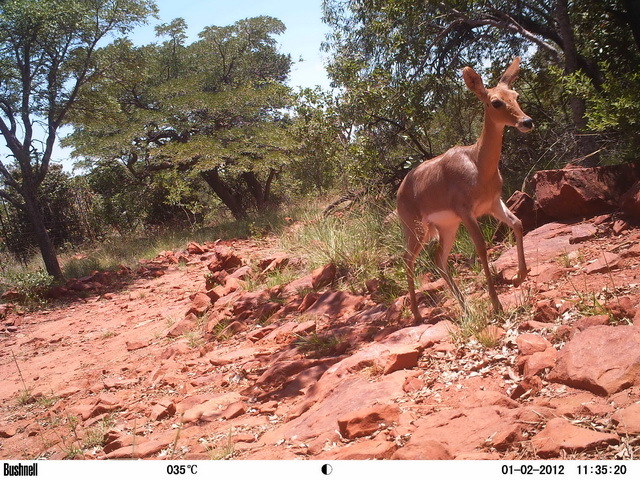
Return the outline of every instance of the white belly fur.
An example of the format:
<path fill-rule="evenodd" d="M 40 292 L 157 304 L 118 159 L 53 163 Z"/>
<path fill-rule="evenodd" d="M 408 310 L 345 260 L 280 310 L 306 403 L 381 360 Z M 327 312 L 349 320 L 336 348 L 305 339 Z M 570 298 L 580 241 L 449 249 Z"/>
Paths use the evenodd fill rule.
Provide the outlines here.
<path fill-rule="evenodd" d="M 461 222 L 461 218 L 454 212 L 450 210 L 442 210 L 440 211 L 434 212 L 427 215 L 425 219 L 426 222 L 439 226 L 458 224 Z"/>

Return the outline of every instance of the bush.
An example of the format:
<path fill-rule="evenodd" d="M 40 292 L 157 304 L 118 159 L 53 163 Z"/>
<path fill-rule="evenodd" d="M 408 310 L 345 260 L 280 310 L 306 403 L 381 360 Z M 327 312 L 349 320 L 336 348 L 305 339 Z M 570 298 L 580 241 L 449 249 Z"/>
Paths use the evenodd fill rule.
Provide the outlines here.
<path fill-rule="evenodd" d="M 10 272 L 4 275 L 4 280 L 0 282 L 4 289 L 14 290 L 16 301 L 30 307 L 37 307 L 45 302 L 44 296 L 46 292 L 53 284 L 54 278 L 43 269 L 40 268 L 34 271 L 16 272 Z"/>

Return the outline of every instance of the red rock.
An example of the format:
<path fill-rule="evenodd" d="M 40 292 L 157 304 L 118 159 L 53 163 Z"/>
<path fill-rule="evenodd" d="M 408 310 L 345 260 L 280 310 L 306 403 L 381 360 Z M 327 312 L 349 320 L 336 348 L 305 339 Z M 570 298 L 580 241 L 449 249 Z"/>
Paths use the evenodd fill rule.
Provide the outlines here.
<path fill-rule="evenodd" d="M 616 430 L 622 435 L 627 436 L 635 436 L 640 435 L 640 403 L 636 403 L 628 407 L 618 411 L 611 417 L 616 426 Z"/>
<path fill-rule="evenodd" d="M 61 298 L 69 294 L 69 289 L 62 286 L 52 286 L 45 292 L 44 297 L 50 299 L 56 300 Z M 4 294 L 1 298 L 5 298 Z M 11 299 L 7 297 L 6 299 Z M 0 319 L 2 316 L 0 314 Z"/>
<path fill-rule="evenodd" d="M 336 460 L 372 460 L 377 459 L 379 460 L 390 459 L 398 447 L 394 442 L 376 439 L 358 442 L 340 449 L 336 452 L 333 452 L 327 457 Z"/>
<path fill-rule="evenodd" d="M 277 327 L 271 332 L 262 339 L 260 343 L 266 343 L 273 342 L 278 343 L 289 342 L 293 336 L 293 330 L 297 328 L 299 324 L 294 321 L 289 321 Z"/>
<path fill-rule="evenodd" d="M 579 245 L 568 243 L 571 236 L 571 226 L 564 223 L 556 222 L 551 222 L 540 227 L 526 234 L 524 241 L 524 252 L 527 259 L 535 259 L 535 264 L 531 264 L 531 260 L 529 260 L 530 266 L 541 265 L 563 254 L 567 254 L 578 249 Z M 494 263 L 494 267 L 499 274 L 508 280 L 517 274 L 517 250 L 515 245 L 502 254 Z"/>
<path fill-rule="evenodd" d="M 295 375 L 290 381 L 286 381 L 281 391 L 283 396 L 290 397 L 294 397 L 304 393 L 313 386 L 329 367 L 328 363 L 322 362 L 321 363 L 302 371 Z"/>
<path fill-rule="evenodd" d="M 353 295 L 345 291 L 327 291 L 321 295 L 318 300 L 305 312 L 310 315 L 325 315 L 331 318 L 336 318 L 361 309 L 364 303 L 365 298 L 358 295 Z"/>
<path fill-rule="evenodd" d="M 307 291 L 313 289 L 312 282 L 312 274 L 307 275 L 296 279 L 291 282 L 284 287 L 281 294 L 285 297 L 297 296 L 301 292 Z"/>
<path fill-rule="evenodd" d="M 171 440 L 153 440 L 151 441 L 144 441 L 120 448 L 111 452 L 106 455 L 107 459 L 138 458 L 147 458 L 159 452 L 171 444 Z"/>
<path fill-rule="evenodd" d="M 376 405 L 376 406 L 355 411 L 338 418 L 338 425 L 340 433 L 344 438 L 352 439 L 369 435 L 383 428 L 389 427 L 399 420 L 400 410 L 397 405 Z"/>
<path fill-rule="evenodd" d="M 148 346 L 148 342 L 139 340 L 140 341 L 127 341 L 125 344 L 128 351 L 132 351 L 147 347 Z"/>
<path fill-rule="evenodd" d="M 619 235 L 630 228 L 630 226 L 625 220 L 621 219 L 617 219 L 614 223 L 612 227 L 612 232 L 613 230 L 614 235 Z"/>
<path fill-rule="evenodd" d="M 253 331 L 246 338 L 254 343 L 266 336 L 277 328 L 276 325 L 268 325 L 270 326 L 263 327 Z"/>
<path fill-rule="evenodd" d="M 381 367 L 381 362 L 383 362 L 383 356 L 388 355 L 390 350 L 391 346 L 380 343 L 372 343 L 351 354 L 345 358 L 330 367 L 329 374 L 341 377 L 356 372 L 368 367 L 376 366 Z"/>
<path fill-rule="evenodd" d="M 208 269 L 212 272 L 216 272 L 220 270 L 224 270 L 230 273 L 234 271 L 242 265 L 242 259 L 229 248 L 223 245 L 216 245 L 213 250 L 216 258 L 208 264 Z"/>
<path fill-rule="evenodd" d="M 10 424 L 12 425 L 6 425 L 0 426 L 0 438 L 10 438 L 17 434 L 18 428 L 15 424 Z"/>
<path fill-rule="evenodd" d="M 518 384 L 509 397 L 513 399 L 533 397 L 539 393 L 543 386 L 542 380 L 538 377 L 534 376 L 525 378 Z"/>
<path fill-rule="evenodd" d="M 235 392 L 230 392 L 211 397 L 207 400 L 203 401 L 204 397 L 197 397 L 191 401 L 177 406 L 178 411 L 187 408 L 184 412 L 181 418 L 183 423 L 187 423 L 196 422 L 202 419 L 206 420 L 217 417 L 230 405 L 241 400 L 241 395 Z"/>
<path fill-rule="evenodd" d="M 434 440 L 422 438 L 423 437 L 416 438 L 412 436 L 411 440 L 406 445 L 395 452 L 391 458 L 395 460 L 451 460 L 454 458 L 445 446 Z"/>
<path fill-rule="evenodd" d="M 191 296 L 191 305 L 186 315 L 192 314 L 198 317 L 201 316 L 208 310 L 212 303 L 212 299 L 205 293 L 200 292 Z"/>
<path fill-rule="evenodd" d="M 168 401 L 166 402 L 160 402 L 152 406 L 151 411 L 150 418 L 155 421 L 170 417 L 174 415 L 176 411 L 176 406 L 172 402 Z"/>
<path fill-rule="evenodd" d="M 247 329 L 247 325 L 240 321 L 233 321 L 218 333 L 217 336 L 222 339 L 226 338 L 231 337 Z"/>
<path fill-rule="evenodd" d="M 108 454 L 115 451 L 119 449 L 123 449 L 126 447 L 132 448 L 130 446 L 134 443 L 134 439 L 133 435 L 128 435 L 121 432 L 112 430 L 105 434 L 105 444 L 103 448 L 104 453 Z M 140 441 L 137 438 L 136 441 Z"/>
<path fill-rule="evenodd" d="M 591 263 L 586 266 L 585 271 L 588 274 L 601 273 L 605 273 L 618 268 L 620 264 L 620 256 L 617 254 L 609 252 L 604 252 L 604 254 L 600 255 L 595 262 Z"/>
<path fill-rule="evenodd" d="M 246 280 L 252 276 L 252 270 L 250 266 L 249 265 L 245 265 L 245 266 L 240 267 L 232 273 L 228 275 L 232 278 L 245 281 Z M 226 278 L 225 281 L 219 283 L 226 283 Z"/>
<path fill-rule="evenodd" d="M 640 218 L 640 181 L 638 181 L 626 192 L 622 196 L 620 199 L 620 206 L 623 212 L 627 215 L 632 219 L 636 221 Z"/>
<path fill-rule="evenodd" d="M 269 274 L 267 273 L 271 272 L 281 270 L 288 265 L 291 259 L 289 255 L 281 253 L 262 259 L 259 263 L 259 267 L 261 271 L 261 275 Z"/>
<path fill-rule="evenodd" d="M 193 254 L 202 254 L 206 253 L 209 249 L 206 249 L 201 245 L 195 242 L 190 242 L 187 247 L 187 249 L 188 253 Z"/>
<path fill-rule="evenodd" d="M 452 409 L 439 411 L 415 421 L 416 428 L 409 443 L 413 443 L 415 439 L 423 438 L 431 440 L 436 439 L 455 457 L 487 446 L 487 444 L 499 449 L 504 449 L 523 440 L 523 426 L 516 420 L 517 409 L 506 408 L 497 406 L 482 407 L 467 409 Z"/>
<path fill-rule="evenodd" d="M 81 417 L 83 421 L 114 410 L 120 407 L 120 400 L 116 396 L 104 393 L 97 398 L 92 398 L 85 401 L 72 407 L 71 411 L 75 414 Z"/>
<path fill-rule="evenodd" d="M 408 377 L 403 386 L 403 391 L 409 393 L 415 392 L 421 390 L 425 385 L 424 381 L 416 377 Z"/>
<path fill-rule="evenodd" d="M 468 397 L 464 399 L 461 405 L 467 408 L 474 408 L 492 406 L 496 406 L 508 408 L 518 408 L 520 405 L 516 402 L 502 393 L 492 390 L 480 390 L 475 392 L 474 392 Z"/>
<path fill-rule="evenodd" d="M 249 311 L 253 312 L 262 305 L 270 302 L 271 295 L 272 293 L 270 289 L 261 289 L 253 292 L 243 292 L 239 298 L 234 302 L 233 309 L 233 314 L 237 316 L 245 312 Z"/>
<path fill-rule="evenodd" d="M 598 432 L 576 426 L 562 418 L 554 418 L 547 423 L 546 427 L 532 438 L 532 443 L 538 455 L 545 458 L 561 457 L 562 452 L 570 453 L 581 452 L 605 447 L 607 445 L 619 443 L 620 439 L 617 435 Z"/>
<path fill-rule="evenodd" d="M 77 291 L 79 292 L 83 292 L 88 291 L 92 289 L 92 286 L 88 283 L 82 282 L 77 279 L 69 279 L 65 285 L 65 287 L 69 290 Z"/>
<path fill-rule="evenodd" d="M 521 330 L 527 331 L 531 330 L 536 331 L 543 330 L 541 331 L 548 330 L 552 330 L 557 326 L 553 323 L 540 322 L 534 320 L 530 320 L 522 323 L 520 327 Z"/>
<path fill-rule="evenodd" d="M 374 342 L 380 343 L 390 347 L 393 346 L 401 346 L 409 344 L 422 344 L 420 341 L 423 334 L 428 330 L 434 327 L 434 325 L 428 325 L 424 324 L 413 327 L 409 327 L 398 330 L 394 328 L 387 330 L 383 330 L 381 331 L 373 337 Z"/>
<path fill-rule="evenodd" d="M 452 322 L 447 320 L 439 322 L 425 330 L 418 341 L 424 348 L 428 348 L 438 343 L 452 340 L 452 335 L 456 333 L 460 328 Z"/>
<path fill-rule="evenodd" d="M 205 286 L 208 291 L 219 285 L 224 285 L 227 278 L 230 274 L 223 270 L 219 270 L 214 272 L 208 272 L 205 276 Z"/>
<path fill-rule="evenodd" d="M 556 365 L 549 375 L 549 380 L 577 388 L 584 389 L 600 395 L 609 395 L 634 385 L 640 385 L 640 329 L 625 325 L 619 326 L 593 326 L 576 335 L 560 350 Z"/>
<path fill-rule="evenodd" d="M 598 230 L 593 224 L 589 223 L 581 223 L 572 226 L 571 232 L 571 236 L 569 239 L 570 244 L 580 243 L 594 238 L 597 234 Z"/>
<path fill-rule="evenodd" d="M 276 362 L 270 365 L 256 381 L 257 385 L 266 384 L 281 383 L 292 377 L 296 374 L 302 371 L 317 365 L 320 361 L 315 359 L 299 359 L 295 360 L 287 360 Z"/>
<path fill-rule="evenodd" d="M 573 323 L 572 328 L 570 335 L 570 338 L 572 338 L 577 334 L 589 328 L 594 326 L 598 326 L 607 325 L 609 322 L 609 315 L 597 315 L 591 316 L 583 317 L 577 320 Z"/>
<path fill-rule="evenodd" d="M 314 270 L 311 275 L 311 282 L 314 289 L 319 289 L 329 285 L 334 281 L 337 269 L 335 263 L 330 263 Z"/>
<path fill-rule="evenodd" d="M 238 417 L 242 415 L 246 412 L 248 408 L 245 402 L 241 401 L 230 404 L 225 409 L 221 414 L 221 417 L 224 419 L 230 420 Z"/>
<path fill-rule="evenodd" d="M 293 419 L 280 427 L 265 433 L 260 439 L 260 444 L 273 444 L 283 439 L 295 438 L 296 443 L 302 441 L 335 431 L 336 427 L 336 419 L 360 409 L 391 401 L 404 393 L 402 389 L 404 383 L 409 374 L 403 370 L 382 377 L 374 382 L 356 375 L 350 375 L 343 377 L 338 377 L 327 370 L 318 381 L 313 384 L 306 393 L 304 399 L 288 412 Z"/>
<path fill-rule="evenodd" d="M 320 296 L 320 294 L 316 292 L 308 292 L 303 298 L 303 299 L 298 308 L 298 312 L 302 313 L 303 312 L 304 312 L 316 302 Z"/>
<path fill-rule="evenodd" d="M 380 363 L 382 364 L 383 374 L 388 374 L 398 370 L 410 369 L 414 368 L 418 365 L 418 361 L 422 351 L 422 348 L 420 344 L 416 344 L 412 345 L 393 347 L 380 359 Z"/>
<path fill-rule="evenodd" d="M 611 299 L 607 302 L 606 307 L 610 313 L 616 320 L 633 319 L 638 311 L 638 307 L 640 306 L 638 298 L 633 299 L 627 296 L 621 297 L 615 296 L 617 297 Z"/>
<path fill-rule="evenodd" d="M 550 219 L 542 210 L 536 201 L 532 197 L 525 193 L 520 191 L 516 191 L 512 195 L 505 203 L 510 210 L 521 220 L 524 233 L 531 231 L 548 222 Z"/>
<path fill-rule="evenodd" d="M 534 174 L 531 183 L 537 201 L 544 213 L 557 220 L 581 217 L 591 217 L 616 210 L 621 197 L 633 184 L 638 178 L 638 168 L 631 164 L 588 168 L 579 168 L 539 171 Z"/>
<path fill-rule="evenodd" d="M 554 416 L 570 418 L 581 418 L 587 416 L 591 416 L 590 411 L 598 409 L 597 404 L 607 401 L 588 392 L 582 391 L 575 391 L 562 396 L 550 399 L 548 403 L 554 410 Z"/>
<path fill-rule="evenodd" d="M 169 346 L 160 353 L 159 358 L 166 360 L 178 355 L 188 354 L 191 350 L 191 349 L 186 342 L 179 341 Z"/>
<path fill-rule="evenodd" d="M 316 332 L 317 324 L 316 320 L 308 320 L 310 321 L 303 322 L 297 325 L 291 332 L 295 335 L 307 335 Z"/>
<path fill-rule="evenodd" d="M 525 357 L 522 370 L 525 377 L 531 377 L 537 375 L 547 369 L 551 369 L 556 365 L 557 357 L 557 352 L 554 347 L 550 347 L 541 352 L 537 352 Z"/>
<path fill-rule="evenodd" d="M 536 302 L 534 309 L 533 316 L 533 320 L 539 322 L 550 323 L 554 323 L 559 314 L 559 312 L 555 305 L 554 301 L 550 299 L 547 299 Z"/>
<path fill-rule="evenodd" d="M 475 335 L 475 339 L 484 342 L 491 344 L 497 344 L 502 337 L 506 334 L 506 331 L 502 328 L 495 325 L 488 325 Z"/>
<path fill-rule="evenodd" d="M 171 338 L 178 337 L 189 331 L 193 330 L 197 325 L 196 317 L 192 314 L 188 314 L 190 315 L 185 318 L 180 320 L 173 324 L 167 331 L 166 336 Z"/>
<path fill-rule="evenodd" d="M 277 312 L 282 308 L 282 304 L 278 302 L 274 301 L 270 301 L 261 304 L 251 312 L 251 317 L 257 321 L 261 323 L 267 321 Z"/>
<path fill-rule="evenodd" d="M 523 355 L 531 355 L 537 352 L 544 352 L 548 348 L 552 347 L 552 344 L 545 338 L 535 334 L 522 334 L 517 337 L 516 342 L 520 352 Z"/>

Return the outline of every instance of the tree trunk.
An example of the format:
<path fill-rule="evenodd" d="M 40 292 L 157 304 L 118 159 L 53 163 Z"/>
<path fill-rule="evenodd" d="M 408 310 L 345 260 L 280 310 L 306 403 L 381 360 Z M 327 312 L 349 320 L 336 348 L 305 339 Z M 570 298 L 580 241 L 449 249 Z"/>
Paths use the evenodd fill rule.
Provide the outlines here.
<path fill-rule="evenodd" d="M 231 212 L 235 219 L 242 219 L 246 218 L 247 214 L 246 210 L 239 199 L 234 195 L 232 191 L 224 181 L 220 179 L 219 175 L 217 170 L 211 170 L 199 173 L 202 179 L 206 182 L 223 203 Z"/>
<path fill-rule="evenodd" d="M 636 45 L 639 51 L 640 49 L 640 0 L 622 0 L 622 4 L 625 10 L 626 15 L 624 16 L 632 32 Z"/>
<path fill-rule="evenodd" d="M 587 133 L 586 101 L 571 94 L 569 101 L 575 132 L 577 151 L 577 156 L 584 159 L 579 163 L 585 166 L 596 166 L 599 162 L 599 156 L 595 154 L 597 147 L 594 136 Z M 563 45 L 562 44 L 565 60 L 565 65 L 564 74 L 571 75 L 579 71 L 579 56 L 571 24 L 568 7 L 568 0 L 558 0 L 556 4 L 556 19 L 558 23 L 559 32 Z"/>
<path fill-rule="evenodd" d="M 43 214 L 36 193 L 24 187 L 23 197 L 25 201 L 24 208 L 27 215 L 32 225 L 45 267 L 48 274 L 52 276 L 57 280 L 65 280 L 57 258 L 56 251 L 45 224 Z"/>
<path fill-rule="evenodd" d="M 247 185 L 249 190 L 255 201 L 256 207 L 259 212 L 263 212 L 267 207 L 269 202 L 267 186 L 263 187 L 261 183 L 255 173 L 251 171 L 242 174 L 243 179 Z"/>

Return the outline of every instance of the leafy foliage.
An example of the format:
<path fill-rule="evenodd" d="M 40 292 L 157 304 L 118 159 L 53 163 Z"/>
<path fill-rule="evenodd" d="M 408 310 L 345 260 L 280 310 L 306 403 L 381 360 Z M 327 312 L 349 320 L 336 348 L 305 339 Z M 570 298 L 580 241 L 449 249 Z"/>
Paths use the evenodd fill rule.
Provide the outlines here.
<path fill-rule="evenodd" d="M 155 12 L 155 4 L 148 0 L 73 0 L 66 2 L 51 0 L 5 0 L 0 5 L 0 129 L 10 153 L 10 163 L 0 162 L 0 196 L 25 213 L 31 223 L 48 272 L 59 279 L 62 275 L 53 244 L 47 232 L 37 190 L 47 176 L 57 132 L 76 100 L 79 92 L 100 77 L 107 66 L 96 57 L 97 45 L 114 32 L 125 33 Z"/>
<path fill-rule="evenodd" d="M 596 161 L 610 150 L 615 157 L 621 144 L 636 145 L 638 130 L 633 127 L 638 88 L 634 73 L 640 59 L 639 24 L 629 2 L 583 0 L 571 3 L 565 0 L 503 1 L 484 2 L 383 0 L 325 0 L 324 19 L 333 29 L 324 48 L 333 55 L 328 70 L 336 86 L 341 87 L 340 102 L 347 118 L 358 125 L 357 140 L 365 151 L 367 175 L 403 176 L 402 166 L 408 168 L 425 158 L 432 157 L 459 143 L 472 144 L 479 132 L 480 111 L 475 100 L 462 88 L 458 73 L 463 66 L 472 65 L 490 85 L 508 60 L 517 54 L 527 58 L 518 87 L 523 108 L 536 122 L 538 129 L 506 150 L 503 156 L 510 183 L 517 186 L 530 171 L 541 168 L 561 166 L 577 158 L 587 163 Z M 376 160 L 375 152 L 382 152 Z"/>
<path fill-rule="evenodd" d="M 184 193 L 172 189 L 170 195 L 174 204 L 184 204 L 184 197 L 189 196 L 197 179 L 203 180 L 237 218 L 244 217 L 251 206 L 261 210 L 268 207 L 273 199 L 271 190 L 274 179 L 287 164 L 293 145 L 287 132 L 291 123 L 286 111 L 293 100 L 285 83 L 290 67 L 290 57 L 278 52 L 274 36 L 283 32 L 285 27 L 279 20 L 269 17 L 258 17 L 239 21 L 228 27 L 207 26 L 200 34 L 200 39 L 189 45 L 184 45 L 186 24 L 181 18 L 158 28 L 157 33 L 170 38 L 162 43 L 137 48 L 125 40 L 102 50 L 101 55 L 107 58 L 116 57 L 127 59 L 106 76 L 99 86 L 81 92 L 80 107 L 70 119 L 75 131 L 67 140 L 77 156 L 85 158 L 90 166 L 100 169 L 119 161 L 136 179 L 157 178 L 157 172 L 172 170 L 183 180 L 178 184 Z M 103 113 L 98 116 L 93 114 L 99 104 Z"/>

